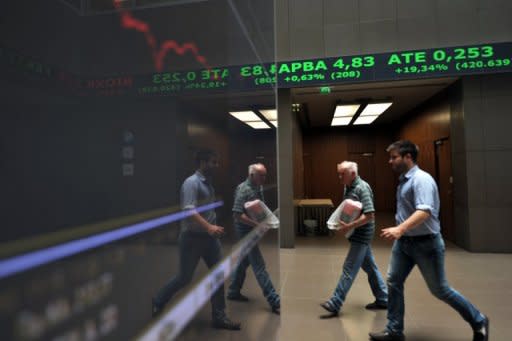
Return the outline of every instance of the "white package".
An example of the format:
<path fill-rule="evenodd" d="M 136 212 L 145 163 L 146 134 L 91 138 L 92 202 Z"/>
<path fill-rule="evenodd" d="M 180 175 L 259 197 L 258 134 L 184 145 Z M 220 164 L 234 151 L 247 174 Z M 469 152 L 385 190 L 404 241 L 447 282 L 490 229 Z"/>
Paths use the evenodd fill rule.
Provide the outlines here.
<path fill-rule="evenodd" d="M 330 216 L 327 222 L 327 227 L 332 230 L 338 230 L 342 227 L 339 223 L 340 220 L 346 223 L 349 223 L 359 217 L 361 213 L 362 209 L 362 203 L 351 199 L 345 199 Z M 352 229 L 345 234 L 346 238 L 349 238 L 353 233 L 355 229 Z"/>
<path fill-rule="evenodd" d="M 276 229 L 279 227 L 279 220 L 265 204 L 265 203 L 258 199 L 247 202 L 243 205 L 249 217 L 259 223 L 263 223 L 267 225 L 271 228 Z"/>

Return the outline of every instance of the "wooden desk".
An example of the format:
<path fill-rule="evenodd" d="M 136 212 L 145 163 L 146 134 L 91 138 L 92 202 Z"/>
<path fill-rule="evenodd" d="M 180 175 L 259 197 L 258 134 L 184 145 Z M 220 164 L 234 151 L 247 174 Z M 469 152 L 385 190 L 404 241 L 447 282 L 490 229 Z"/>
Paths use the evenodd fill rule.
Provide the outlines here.
<path fill-rule="evenodd" d="M 294 200 L 294 203 L 297 207 L 297 216 L 298 234 L 306 234 L 306 228 L 304 224 L 304 219 L 314 219 L 319 223 L 315 229 L 315 234 L 328 234 L 329 232 L 326 226 L 327 221 L 329 217 L 333 210 L 334 206 L 331 199 L 301 199 L 299 200 Z"/>

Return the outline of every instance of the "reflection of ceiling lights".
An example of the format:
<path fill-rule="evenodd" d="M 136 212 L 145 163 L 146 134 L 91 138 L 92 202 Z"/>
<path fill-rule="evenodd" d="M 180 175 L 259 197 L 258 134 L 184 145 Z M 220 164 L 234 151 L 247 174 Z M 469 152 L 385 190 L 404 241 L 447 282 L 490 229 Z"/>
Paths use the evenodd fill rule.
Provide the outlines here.
<path fill-rule="evenodd" d="M 263 121 L 261 119 L 257 114 L 252 111 L 240 111 L 238 112 L 229 112 L 232 116 L 250 126 L 255 129 L 268 129 L 271 127 Z"/>
<path fill-rule="evenodd" d="M 265 122 L 261 121 L 256 122 L 257 121 L 253 122 L 244 122 L 255 129 L 268 129 L 270 128 Z"/>
<path fill-rule="evenodd" d="M 381 103 L 373 103 L 366 105 L 366 106 L 354 123 L 354 125 L 370 124 L 389 108 L 392 104 L 392 102 L 385 102 Z"/>
<path fill-rule="evenodd" d="M 261 119 L 252 111 L 240 111 L 238 112 L 229 112 L 230 114 L 239 120 L 244 122 L 251 121 L 261 121 Z"/>
<path fill-rule="evenodd" d="M 292 111 L 295 112 L 299 112 L 301 109 L 301 104 L 299 103 L 293 103 L 292 106 Z"/>
<path fill-rule="evenodd" d="M 277 127 L 277 110 L 275 109 L 261 109 L 263 110 L 259 110 L 259 111 L 270 123 L 276 127 Z"/>
<path fill-rule="evenodd" d="M 331 124 L 331 126 L 336 126 L 347 125 L 351 122 L 352 118 L 358 110 L 360 106 L 359 104 L 349 104 L 345 105 L 337 105 L 335 111 Z"/>

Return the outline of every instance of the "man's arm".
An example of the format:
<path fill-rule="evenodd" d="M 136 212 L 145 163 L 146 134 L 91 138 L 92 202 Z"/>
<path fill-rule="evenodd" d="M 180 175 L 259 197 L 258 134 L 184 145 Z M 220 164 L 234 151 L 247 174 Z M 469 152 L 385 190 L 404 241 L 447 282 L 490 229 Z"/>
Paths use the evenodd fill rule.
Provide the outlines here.
<path fill-rule="evenodd" d="M 197 184 L 187 179 L 182 186 L 182 205 L 183 209 L 189 209 L 193 210 L 192 214 L 188 219 L 196 223 L 203 228 L 206 232 L 212 236 L 221 236 L 224 232 L 224 228 L 219 226 L 213 225 L 207 221 L 195 210 L 197 203 L 198 193 Z"/>
<path fill-rule="evenodd" d="M 425 210 L 421 210 L 417 209 L 412 215 L 399 225 L 392 227 L 384 228 L 381 233 L 381 237 L 390 240 L 395 240 L 400 238 L 404 233 L 413 229 L 421 224 L 427 220 L 430 216 L 430 212 Z"/>
<path fill-rule="evenodd" d="M 191 219 L 200 225 L 206 232 L 212 236 L 220 236 L 224 233 L 224 229 L 223 227 L 211 224 L 204 219 L 196 210 L 190 217 L 190 219 Z"/>
<path fill-rule="evenodd" d="M 437 188 L 433 179 L 430 177 L 421 177 L 413 180 L 414 204 L 416 210 L 404 221 L 400 225 L 383 229 L 380 235 L 386 239 L 393 240 L 399 239 L 403 234 L 415 228 L 425 222 L 430 216 L 435 205 Z"/>
<path fill-rule="evenodd" d="M 340 221 L 341 228 L 340 229 L 342 233 L 345 233 L 352 229 L 360 227 L 368 223 L 369 222 L 374 221 L 375 217 L 375 216 L 374 212 L 369 212 L 365 213 L 362 213 L 358 218 L 353 221 L 349 223 L 346 223 L 342 221 Z"/>
<path fill-rule="evenodd" d="M 359 217 L 352 222 L 348 223 L 341 222 L 342 233 L 345 233 L 352 229 L 357 228 L 363 226 L 369 222 L 374 221 L 375 217 L 374 213 L 375 209 L 373 203 L 373 197 L 370 186 L 366 186 L 358 192 L 362 206 L 362 211 L 363 211 Z"/>
<path fill-rule="evenodd" d="M 258 223 L 250 218 L 244 213 L 234 212 L 233 214 L 235 221 L 240 222 L 244 224 L 250 226 L 255 227 L 259 224 Z"/>

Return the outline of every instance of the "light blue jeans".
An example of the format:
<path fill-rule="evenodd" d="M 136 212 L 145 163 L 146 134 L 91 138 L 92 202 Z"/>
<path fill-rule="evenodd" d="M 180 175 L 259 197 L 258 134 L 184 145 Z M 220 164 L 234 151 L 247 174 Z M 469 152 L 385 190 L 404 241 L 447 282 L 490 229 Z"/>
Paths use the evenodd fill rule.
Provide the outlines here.
<path fill-rule="evenodd" d="M 257 243 L 251 250 L 246 257 L 242 260 L 233 273 L 231 279 L 232 280 L 228 290 L 228 296 L 239 294 L 245 280 L 247 268 L 251 265 L 256 278 L 265 298 L 271 307 L 280 307 L 280 298 L 275 289 L 272 283 L 269 275 L 266 269 L 264 260 Z M 236 230 L 239 240 L 243 238 L 253 230 L 249 228 L 243 228 L 237 227 Z"/>
<path fill-rule="evenodd" d="M 353 283 L 361 267 L 367 274 L 370 287 L 378 303 L 387 304 L 387 289 L 384 281 L 379 271 L 372 252 L 370 244 L 351 242 L 350 245 L 351 245 L 345 260 L 340 278 L 332 297 L 329 300 L 334 308 L 338 311 L 340 310 Z"/>
<path fill-rule="evenodd" d="M 430 291 L 434 296 L 448 304 L 458 312 L 474 329 L 483 323 L 484 317 L 468 300 L 455 290 L 449 286 L 448 282 L 445 275 L 444 262 L 445 245 L 440 233 L 429 237 L 404 237 L 394 242 L 388 272 L 388 287 L 389 291 L 388 312 L 388 319 L 387 330 L 399 334 L 403 333 L 404 327 L 404 283 L 414 266 L 418 265 L 420 271 L 427 284 Z"/>

